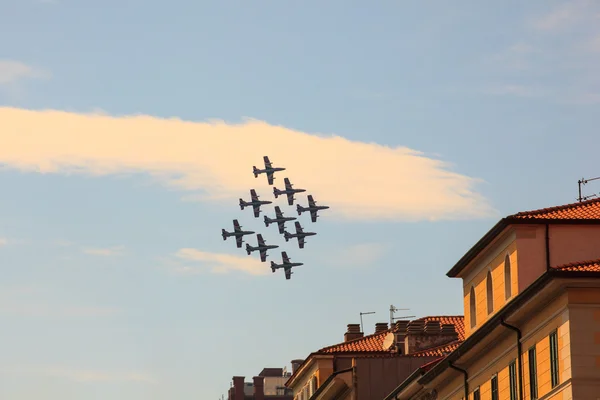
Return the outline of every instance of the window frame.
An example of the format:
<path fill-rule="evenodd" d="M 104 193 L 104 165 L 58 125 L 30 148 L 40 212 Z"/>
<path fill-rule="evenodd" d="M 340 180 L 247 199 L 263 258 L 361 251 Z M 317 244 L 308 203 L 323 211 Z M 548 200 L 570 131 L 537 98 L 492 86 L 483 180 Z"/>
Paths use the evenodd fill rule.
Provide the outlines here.
<path fill-rule="evenodd" d="M 534 345 L 528 349 L 528 357 L 529 377 L 530 399 L 534 400 L 538 399 L 538 386 L 537 365 L 537 361 L 536 346 Z"/>
<path fill-rule="evenodd" d="M 491 400 L 499 400 L 499 392 L 498 377 L 497 373 L 492 376 L 492 377 L 490 381 L 490 386 Z"/>
<path fill-rule="evenodd" d="M 481 400 L 480 388 L 479 386 L 475 388 L 473 392 L 473 400 Z"/>
<path fill-rule="evenodd" d="M 476 301 L 475 286 L 471 284 L 471 288 L 469 293 L 470 311 L 470 325 L 471 329 L 475 328 L 477 325 L 477 306 Z"/>
<path fill-rule="evenodd" d="M 505 300 L 511 299 L 512 295 L 512 272 L 511 268 L 510 255 L 506 253 L 504 261 L 504 265 L 505 295 Z"/>
<path fill-rule="evenodd" d="M 558 332 L 556 328 L 555 330 L 550 333 L 548 337 L 549 339 L 550 364 L 551 386 L 553 389 L 560 384 L 559 362 L 558 345 Z"/>
<path fill-rule="evenodd" d="M 488 271 L 486 275 L 486 294 L 487 314 L 489 315 L 493 313 L 494 311 L 494 301 L 493 280 L 492 273 L 491 269 L 488 269 Z"/>
<path fill-rule="evenodd" d="M 517 378 L 518 380 L 517 366 L 516 359 L 509 363 L 509 388 L 510 400 L 516 400 L 518 399 L 518 395 L 517 388 L 518 383 Z"/>

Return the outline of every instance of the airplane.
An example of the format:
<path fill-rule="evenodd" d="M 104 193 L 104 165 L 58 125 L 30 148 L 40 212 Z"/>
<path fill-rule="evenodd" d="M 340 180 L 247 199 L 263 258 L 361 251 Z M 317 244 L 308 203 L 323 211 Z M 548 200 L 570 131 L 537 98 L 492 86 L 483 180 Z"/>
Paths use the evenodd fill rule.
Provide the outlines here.
<path fill-rule="evenodd" d="M 236 239 L 236 243 L 238 248 L 241 248 L 243 240 L 242 241 L 242 236 L 256 233 L 253 231 L 245 231 L 241 230 L 241 227 L 237 219 L 233 220 L 234 231 L 232 232 L 228 232 L 224 229 L 222 229 L 222 236 L 224 241 L 228 238 L 226 237 L 234 236 Z"/>
<path fill-rule="evenodd" d="M 297 204 L 297 211 L 299 216 L 303 213 L 301 212 L 309 211 L 311 215 L 311 220 L 312 222 L 316 222 L 318 216 L 317 211 L 322 210 L 328 209 L 331 207 L 327 206 L 318 206 L 316 205 L 316 201 L 314 200 L 312 195 L 307 195 L 308 201 L 308 207 L 302 207 L 301 205 Z"/>
<path fill-rule="evenodd" d="M 302 263 L 294 263 L 290 262 L 290 260 L 285 251 L 283 251 L 282 253 L 281 251 L 282 259 L 282 264 L 277 264 L 273 261 L 271 261 L 271 268 L 273 273 L 275 273 L 276 269 L 280 268 L 284 268 L 285 275 L 286 279 L 290 279 L 293 272 L 291 271 L 292 267 L 301 266 L 304 264 Z"/>
<path fill-rule="evenodd" d="M 248 255 L 250 255 L 253 251 L 257 251 L 257 249 L 260 253 L 261 262 L 265 262 L 266 260 L 267 254 L 267 250 L 270 249 L 274 249 L 280 247 L 277 245 L 266 245 L 264 240 L 261 234 L 257 234 L 257 236 L 258 246 L 256 247 L 250 246 L 247 242 L 246 246 L 246 250 Z"/>
<path fill-rule="evenodd" d="M 251 189 L 250 191 L 251 197 L 251 201 L 247 202 L 240 198 L 239 203 L 241 210 L 244 210 L 244 207 L 248 206 L 252 206 L 254 211 L 254 215 L 257 219 L 261 210 L 260 212 L 260 207 L 261 205 L 270 204 L 273 202 L 271 201 L 262 201 L 258 200 L 259 196 L 256 193 L 255 189 Z"/>
<path fill-rule="evenodd" d="M 276 217 L 275 219 L 271 219 L 265 215 L 264 218 L 265 226 L 268 227 L 270 223 L 278 223 L 279 233 L 283 235 L 285 228 L 285 222 L 288 221 L 296 220 L 298 218 L 294 217 L 284 217 L 282 212 L 279 206 L 275 206 L 274 209 L 275 208 Z"/>
<path fill-rule="evenodd" d="M 295 224 L 296 229 L 296 233 L 292 234 L 286 231 L 284 231 L 284 237 L 286 241 L 286 243 L 290 239 L 297 236 L 298 240 L 299 248 L 304 248 L 305 240 L 303 239 L 307 236 L 317 235 L 316 234 L 315 232 L 304 232 L 302 226 L 301 228 L 300 222 L 296 221 Z"/>
<path fill-rule="evenodd" d="M 272 164 L 269 159 L 267 155 L 262 158 L 264 159 L 265 169 L 259 169 L 255 166 L 253 166 L 253 172 L 256 179 L 260 173 L 266 173 L 269 185 L 273 185 L 274 176 L 274 172 L 280 171 L 284 171 L 286 169 L 282 167 L 272 167 Z"/>
<path fill-rule="evenodd" d="M 283 179 L 285 183 L 285 188 L 284 190 L 280 190 L 275 187 L 273 188 L 273 192 L 276 199 L 280 195 L 286 194 L 287 195 L 288 203 L 289 205 L 293 205 L 294 197 L 293 197 L 295 193 L 299 193 L 307 191 L 304 189 L 293 189 L 293 185 L 292 185 L 287 177 Z"/>

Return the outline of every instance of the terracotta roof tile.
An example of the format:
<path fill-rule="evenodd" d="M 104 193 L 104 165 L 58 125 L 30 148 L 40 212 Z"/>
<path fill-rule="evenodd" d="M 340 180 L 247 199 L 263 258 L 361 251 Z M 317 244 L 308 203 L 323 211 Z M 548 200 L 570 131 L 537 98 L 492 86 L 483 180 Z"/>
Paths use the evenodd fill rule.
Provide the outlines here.
<path fill-rule="evenodd" d="M 563 271 L 590 272 L 600 272 L 600 259 L 592 260 L 576 262 L 571 263 L 556 267 L 555 268 L 556 270 Z"/>
<path fill-rule="evenodd" d="M 436 356 L 440 357 L 444 357 L 449 354 L 453 351 L 456 350 L 463 341 L 464 340 L 458 340 L 453 342 L 436 347 L 428 349 L 423 350 L 415 353 L 412 353 L 411 356 L 416 357 L 432 357 Z"/>
<path fill-rule="evenodd" d="M 432 368 L 445 358 L 446 357 L 440 357 L 423 365 L 419 368 L 424 372 L 426 372 Z"/>
<path fill-rule="evenodd" d="M 365 336 L 361 338 L 325 347 L 319 350 L 318 353 L 325 353 L 329 354 L 334 353 L 373 352 L 389 352 L 383 349 L 383 343 L 387 334 L 395 329 L 393 328 L 377 333 Z M 458 334 L 459 341 L 464 341 L 465 335 L 464 316 L 427 316 L 429 317 L 418 318 L 425 321 L 434 320 L 440 321 L 440 324 L 453 324 Z"/>
<path fill-rule="evenodd" d="M 508 216 L 507 219 L 529 219 L 533 220 L 538 219 L 553 219 L 557 220 L 568 219 L 587 220 L 600 219 L 600 198 L 590 200 L 552 207 L 529 211 L 521 212 Z"/>

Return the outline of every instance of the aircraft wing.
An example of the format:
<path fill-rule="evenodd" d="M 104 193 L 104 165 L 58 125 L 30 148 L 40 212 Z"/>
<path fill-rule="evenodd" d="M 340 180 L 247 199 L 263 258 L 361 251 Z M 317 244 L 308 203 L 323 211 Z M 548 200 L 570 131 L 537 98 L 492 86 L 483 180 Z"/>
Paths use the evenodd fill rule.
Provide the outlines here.
<path fill-rule="evenodd" d="M 264 160 L 265 168 L 268 169 L 272 167 L 272 165 L 270 161 L 268 156 L 264 156 L 263 158 Z"/>
<path fill-rule="evenodd" d="M 273 172 L 266 172 L 267 176 L 268 184 L 271 185 L 273 184 Z"/>
<path fill-rule="evenodd" d="M 282 234 L 284 234 L 285 226 L 284 227 L 284 222 L 280 221 L 281 222 L 278 222 L 279 233 Z"/>
<path fill-rule="evenodd" d="M 251 201 L 256 201 L 258 200 L 258 196 L 255 190 L 256 189 L 251 189 L 250 191 L 251 197 Z"/>
<path fill-rule="evenodd" d="M 236 236 L 236 243 L 238 248 L 241 248 L 242 246 L 242 236 Z"/>
<path fill-rule="evenodd" d="M 302 249 L 304 248 L 305 240 L 304 242 L 304 237 L 298 237 L 298 240 L 299 248 Z"/>
<path fill-rule="evenodd" d="M 257 218 L 259 217 L 260 209 L 260 205 L 253 205 L 254 216 Z"/>
<path fill-rule="evenodd" d="M 288 256 L 287 257 L 287 253 L 288 252 L 284 251 L 282 253 L 282 260 L 284 264 L 286 264 L 290 262 L 290 260 Z"/>
<path fill-rule="evenodd" d="M 291 267 L 284 267 L 285 277 L 288 281 L 291 277 Z"/>
<path fill-rule="evenodd" d="M 239 232 L 241 229 L 240 225 L 237 219 L 235 219 L 233 220 L 234 232 Z"/>
<path fill-rule="evenodd" d="M 313 196 L 312 195 L 308 195 L 307 197 L 308 199 L 309 207 L 314 207 L 316 203 L 314 200 Z"/>
<path fill-rule="evenodd" d="M 286 178 L 288 177 L 284 178 L 285 187 L 287 190 L 291 190 L 292 188 L 292 186 L 288 178 Z"/>
<path fill-rule="evenodd" d="M 310 215 L 311 213 L 311 220 L 312 222 L 316 222 L 318 216 L 317 211 L 318 210 L 311 210 Z"/>
<path fill-rule="evenodd" d="M 294 198 L 294 194 L 292 193 L 287 193 L 287 197 L 288 203 L 289 205 L 293 205 Z"/>
<path fill-rule="evenodd" d="M 301 233 L 303 232 L 303 228 L 301 226 L 299 221 L 296 221 L 295 223 L 296 233 Z"/>
<path fill-rule="evenodd" d="M 279 219 L 283 217 L 283 215 L 279 206 L 275 206 L 274 209 L 275 207 L 276 218 Z"/>
<path fill-rule="evenodd" d="M 259 248 L 260 246 L 265 246 L 264 238 L 263 240 L 262 234 L 257 234 L 257 239 Z"/>
<path fill-rule="evenodd" d="M 262 249 L 264 250 L 260 250 L 260 256 L 261 262 L 265 262 L 266 260 L 267 255 L 266 250 L 267 249 Z"/>

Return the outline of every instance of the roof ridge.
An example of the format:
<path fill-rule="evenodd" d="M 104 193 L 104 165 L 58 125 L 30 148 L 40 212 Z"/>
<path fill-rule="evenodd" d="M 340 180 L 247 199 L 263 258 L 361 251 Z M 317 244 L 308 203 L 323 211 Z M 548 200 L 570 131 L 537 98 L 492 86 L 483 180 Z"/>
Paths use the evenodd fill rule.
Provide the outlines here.
<path fill-rule="evenodd" d="M 555 206 L 525 211 L 518 212 L 507 216 L 506 219 L 510 219 L 522 216 L 528 216 L 562 210 L 574 208 L 584 206 L 591 204 L 600 202 L 600 198 L 596 198 L 588 200 Z"/>
<path fill-rule="evenodd" d="M 557 269 L 561 269 L 571 267 L 581 266 L 593 264 L 600 264 L 600 259 L 592 259 L 588 260 L 585 260 L 572 262 L 560 265 L 552 268 Z"/>
<path fill-rule="evenodd" d="M 412 356 L 423 353 L 432 351 L 452 345 L 457 344 L 464 342 L 464 340 L 457 339 L 457 340 L 452 341 L 447 343 L 436 346 L 423 349 L 413 353 L 407 354 L 411 356 Z"/>
<path fill-rule="evenodd" d="M 369 335 L 366 335 L 359 338 L 353 339 L 346 341 L 327 346 L 320 349 L 317 351 L 320 351 L 347 344 L 355 343 L 359 341 L 371 338 L 384 333 L 388 333 L 393 330 L 391 329 L 387 329 L 387 330 L 379 332 L 375 332 Z"/>

